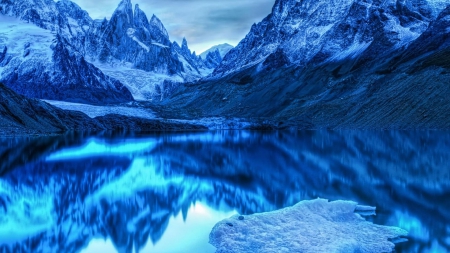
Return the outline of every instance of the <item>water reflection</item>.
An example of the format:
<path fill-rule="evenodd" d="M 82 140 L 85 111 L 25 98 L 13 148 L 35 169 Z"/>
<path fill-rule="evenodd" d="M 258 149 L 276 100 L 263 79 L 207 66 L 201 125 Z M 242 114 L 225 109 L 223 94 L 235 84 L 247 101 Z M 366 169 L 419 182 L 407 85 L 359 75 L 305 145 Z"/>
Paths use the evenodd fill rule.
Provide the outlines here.
<path fill-rule="evenodd" d="M 144 253 L 161 252 L 170 253 L 187 252 L 185 251 L 194 252 L 212 253 L 216 251 L 212 245 L 208 244 L 210 230 L 216 223 L 237 213 L 234 211 L 227 212 L 214 210 L 201 203 L 196 203 L 191 206 L 188 211 L 189 215 L 187 218 L 181 213 L 174 217 L 171 217 L 169 221 L 170 226 L 168 226 L 161 239 L 155 244 L 147 243 L 139 252 Z M 111 240 L 97 239 L 93 239 L 89 244 L 81 253 L 115 252 L 114 244 Z"/>
<path fill-rule="evenodd" d="M 377 216 L 373 218 L 376 223 L 401 227 L 410 231 L 410 241 L 399 246 L 397 252 L 450 252 L 450 153 L 450 133 L 442 132 L 389 131 L 379 132 L 352 131 L 330 132 L 326 131 L 286 132 L 221 131 L 213 132 L 159 134 L 75 134 L 33 139 L 1 139 L 0 188 L 0 252 L 101 252 L 109 252 L 113 249 L 118 252 L 213 252 L 207 237 L 214 223 L 237 212 L 243 214 L 273 210 L 292 205 L 301 200 L 318 198 L 353 200 L 365 205 L 378 206 Z"/>

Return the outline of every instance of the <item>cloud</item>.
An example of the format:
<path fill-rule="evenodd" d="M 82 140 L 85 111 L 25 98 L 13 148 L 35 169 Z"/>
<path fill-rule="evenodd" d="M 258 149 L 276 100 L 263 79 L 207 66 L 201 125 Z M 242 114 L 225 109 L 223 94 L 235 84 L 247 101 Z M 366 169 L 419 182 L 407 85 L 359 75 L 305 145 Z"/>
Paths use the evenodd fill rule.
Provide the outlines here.
<path fill-rule="evenodd" d="M 259 22 L 270 13 L 275 0 L 163 0 L 132 0 L 132 4 L 139 4 L 139 7 L 146 13 L 149 19 L 153 13 L 160 18 L 168 31 L 171 39 L 180 42 L 186 36 L 190 48 L 200 53 L 214 45 L 222 43 L 227 43 L 235 45 L 248 33 L 253 23 Z M 121 0 L 114 1 L 106 0 L 72 0 L 90 13 L 91 17 L 95 19 L 104 17 L 109 18 Z"/>

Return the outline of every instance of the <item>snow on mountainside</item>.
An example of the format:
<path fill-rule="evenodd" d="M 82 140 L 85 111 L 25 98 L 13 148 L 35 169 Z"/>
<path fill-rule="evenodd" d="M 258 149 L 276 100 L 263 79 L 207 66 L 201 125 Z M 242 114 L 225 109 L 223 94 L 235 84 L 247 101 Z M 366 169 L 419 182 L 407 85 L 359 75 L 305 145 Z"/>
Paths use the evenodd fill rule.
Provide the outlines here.
<path fill-rule="evenodd" d="M 99 104 L 131 101 L 133 99 L 130 93 L 120 82 L 105 75 L 96 68 L 85 61 L 81 55 L 70 47 L 65 38 L 52 32 L 10 16 L 0 15 L 0 80 L 17 92 L 28 97 L 61 100 Z"/>
<path fill-rule="evenodd" d="M 271 55 L 276 58 L 286 58 L 286 65 L 305 65 L 309 63 L 321 63 L 327 61 L 338 61 L 350 58 L 354 59 L 359 57 L 369 59 L 382 54 L 387 55 L 395 50 L 406 46 L 419 37 L 427 28 L 430 21 L 436 18 L 448 3 L 448 1 L 438 0 L 418 1 L 412 0 L 406 1 L 394 0 L 382 1 L 348 0 L 315 1 L 277 0 L 271 13 L 262 22 L 253 25 L 248 35 L 235 48 L 231 50 L 213 73 L 216 78 L 262 63 Z"/>
<path fill-rule="evenodd" d="M 0 42 L 2 57 L 0 80 L 19 93 L 32 97 L 75 102 L 102 103 L 131 101 L 133 98 L 142 100 L 153 99 L 162 99 L 176 88 L 179 83 L 195 81 L 211 73 L 214 66 L 207 64 L 187 48 L 187 41 L 184 50 L 179 50 L 170 42 L 168 33 L 161 21 L 154 14 L 149 20 L 138 4 L 133 8 L 130 0 L 121 1 L 110 20 L 92 20 L 87 12 L 69 0 L 54 1 L 50 0 L 9 0 L 0 2 L 0 14 L 2 18 L 16 17 L 29 23 L 4 20 L 2 26 L 15 25 L 16 31 L 23 28 L 33 32 L 39 27 L 47 37 L 38 38 L 38 42 L 48 37 L 46 43 L 41 43 L 40 48 L 48 53 L 33 54 L 37 51 L 25 49 L 29 46 L 34 47 L 33 41 L 26 41 L 21 45 L 8 45 L 18 52 L 24 47 L 23 57 L 12 56 L 12 48 L 3 47 L 17 37 L 8 28 L 2 29 L 3 36 Z M 51 37 L 55 38 L 57 34 L 62 47 L 66 48 L 67 56 L 59 57 L 60 52 L 55 52 Z M 142 69 L 144 78 L 129 78 L 128 74 L 137 72 Z M 70 58 L 68 64 L 75 68 L 67 68 L 55 59 Z M 82 92 L 73 92 L 63 89 L 57 90 L 61 87 L 69 86 L 74 90 L 85 90 Z M 13 71 L 18 68 L 25 68 L 18 73 Z M 100 92 L 96 89 L 101 87 L 106 90 Z M 118 67 L 113 73 L 109 70 Z M 42 72 L 36 72 L 32 69 L 38 69 Z M 67 76 L 66 80 L 58 76 Z M 59 83 L 63 80 L 69 83 Z M 132 97 L 126 89 L 131 91 Z M 103 95 L 105 100 L 100 99 Z M 110 78 L 114 76 L 117 80 Z"/>
<path fill-rule="evenodd" d="M 139 108 L 120 106 L 96 106 L 76 103 L 57 101 L 46 100 L 44 101 L 54 106 L 64 110 L 76 111 L 83 112 L 91 118 L 113 114 L 122 115 L 130 117 L 137 117 L 147 119 L 154 119 L 155 115 L 150 111 Z"/>
<path fill-rule="evenodd" d="M 42 28 L 53 30 L 57 29 L 58 15 L 57 16 L 58 11 L 56 8 L 55 2 L 52 0 L 2 0 L 0 3 L 0 13 L 6 15 L 10 16 L 14 16 L 26 21 L 33 23 Z"/>

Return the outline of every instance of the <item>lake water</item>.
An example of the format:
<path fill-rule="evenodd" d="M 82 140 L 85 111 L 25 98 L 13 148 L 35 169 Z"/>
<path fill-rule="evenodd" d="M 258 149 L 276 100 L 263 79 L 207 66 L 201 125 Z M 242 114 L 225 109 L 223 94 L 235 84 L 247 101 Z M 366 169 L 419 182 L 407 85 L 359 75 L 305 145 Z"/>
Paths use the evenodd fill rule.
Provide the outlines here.
<path fill-rule="evenodd" d="M 408 242 L 397 245 L 396 252 L 450 252 L 450 132 L 390 131 L 308 131 L 296 132 L 219 131 L 211 132 L 137 134 L 137 133 L 70 134 L 63 136 L 0 139 L 0 252 L 181 252 L 214 252 L 214 247 L 208 244 L 209 233 L 216 222 L 233 215 L 277 210 L 304 200 L 323 198 L 331 200 L 352 200 L 364 205 L 377 206 L 377 215 L 369 219 L 378 224 L 401 227 L 409 231 Z"/>

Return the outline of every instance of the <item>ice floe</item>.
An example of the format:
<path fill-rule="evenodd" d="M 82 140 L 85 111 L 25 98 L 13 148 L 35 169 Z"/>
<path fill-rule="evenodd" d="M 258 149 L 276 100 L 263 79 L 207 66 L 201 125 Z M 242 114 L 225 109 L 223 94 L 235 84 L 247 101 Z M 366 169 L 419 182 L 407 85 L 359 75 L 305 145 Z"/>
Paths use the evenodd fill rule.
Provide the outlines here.
<path fill-rule="evenodd" d="M 367 211 L 372 208 L 359 206 L 355 202 L 347 201 L 336 201 L 330 202 L 324 199 L 318 199 L 307 201 L 303 201 L 291 207 L 272 212 L 243 216 L 236 215 L 217 223 L 210 234 L 210 243 L 217 248 L 217 253 L 276 252 L 301 252 L 305 253 L 330 252 L 352 252 L 369 253 L 392 252 L 396 245 L 391 241 L 407 235 L 407 231 L 400 228 L 378 225 L 365 220 L 361 215 L 355 212 L 363 210 Z"/>

